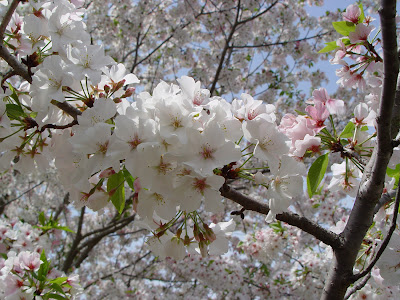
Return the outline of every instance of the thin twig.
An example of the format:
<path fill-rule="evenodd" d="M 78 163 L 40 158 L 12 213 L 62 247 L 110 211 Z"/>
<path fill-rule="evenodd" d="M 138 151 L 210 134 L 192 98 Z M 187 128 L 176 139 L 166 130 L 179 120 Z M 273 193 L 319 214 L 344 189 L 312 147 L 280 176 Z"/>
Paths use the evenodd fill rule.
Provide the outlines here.
<path fill-rule="evenodd" d="M 24 195 L 30 192 L 34 189 L 42 184 L 43 184 L 44 181 L 41 181 L 41 182 L 37 184 L 17 197 L 1 205 L 0 204 L 0 208 L 2 208 L 15 201 L 19 199 Z"/>
<path fill-rule="evenodd" d="M 322 227 L 316 223 L 306 218 L 294 213 L 288 212 L 284 212 L 276 215 L 276 219 L 285 222 L 302 230 L 312 235 L 318 239 L 326 244 L 331 246 L 334 250 L 342 247 L 342 240 L 340 236 L 335 233 L 328 230 Z M 247 210 L 255 211 L 265 215 L 267 215 L 270 211 L 269 207 L 266 203 L 262 203 L 256 200 L 237 191 L 226 184 L 224 184 L 220 191 L 222 196 L 231 200 L 243 206 Z"/>
<path fill-rule="evenodd" d="M 11 19 L 13 14 L 17 7 L 20 1 L 21 0 L 13 0 L 13 1 L 10 5 L 9 9 L 8 10 L 4 16 L 2 21 L 0 25 L 0 39 L 3 40 L 5 31 Z"/>
<path fill-rule="evenodd" d="M 294 43 L 307 40 L 321 37 L 328 34 L 333 33 L 330 31 L 308 37 L 292 40 L 279 42 L 270 43 L 254 45 L 233 45 L 229 47 L 232 48 L 237 49 L 246 48 L 261 48 L 274 46 L 281 45 L 285 45 L 290 43 Z"/>

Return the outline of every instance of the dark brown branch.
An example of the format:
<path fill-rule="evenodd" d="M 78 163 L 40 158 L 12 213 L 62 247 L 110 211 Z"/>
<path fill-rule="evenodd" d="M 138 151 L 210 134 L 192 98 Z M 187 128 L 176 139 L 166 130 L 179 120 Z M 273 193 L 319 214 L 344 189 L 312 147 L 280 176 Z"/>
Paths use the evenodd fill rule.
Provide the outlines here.
<path fill-rule="evenodd" d="M 15 73 L 15 74 L 20 76 L 30 83 L 32 83 L 32 78 L 27 68 L 22 65 L 16 58 L 15 56 L 10 53 L 2 43 L 0 45 L 0 57 L 2 57 L 13 69 Z"/>
<path fill-rule="evenodd" d="M 101 281 L 108 278 L 113 276 L 114 274 L 119 273 L 128 268 L 132 266 L 134 266 L 141 260 L 151 254 L 151 251 L 148 251 L 143 255 L 136 259 L 134 262 L 127 265 L 119 269 L 101 277 L 85 286 L 84 289 L 84 290 L 97 283 L 95 282 Z"/>
<path fill-rule="evenodd" d="M 210 89 L 210 93 L 212 96 L 215 91 L 217 82 L 218 82 L 220 74 L 223 68 L 225 61 L 225 57 L 229 48 L 229 45 L 233 37 L 237 27 L 239 23 L 239 17 L 241 8 L 240 7 L 240 0 L 237 5 L 237 9 L 235 19 L 235 21 L 231 28 L 229 35 L 226 39 L 224 47 L 222 51 L 219 63 Z"/>
<path fill-rule="evenodd" d="M 391 135 L 393 139 L 396 138 L 397 134 L 399 133 L 400 127 L 400 78 L 399 76 L 398 80 L 395 97 L 395 101 L 392 114 L 392 118 Z M 400 56 L 400 51 L 399 54 Z M 397 146 L 399 145 L 398 143 Z"/>
<path fill-rule="evenodd" d="M 54 220 L 57 220 L 59 216 L 65 207 L 68 205 L 69 201 L 69 197 L 70 195 L 68 191 L 64 197 L 63 202 L 59 207 L 56 212 L 54 216 Z"/>
<path fill-rule="evenodd" d="M 76 268 L 80 268 L 79 267 L 83 261 L 87 258 L 89 254 L 92 250 L 102 239 L 108 235 L 117 231 L 123 228 L 133 221 L 134 220 L 136 215 L 132 215 L 132 216 L 125 218 L 121 223 L 114 227 L 107 230 L 89 240 L 89 241 L 85 242 L 85 247 L 87 248 L 83 251 L 81 253 L 74 264 L 75 269 Z M 80 246 L 78 251 L 82 250 L 82 246 L 81 248 Z"/>
<path fill-rule="evenodd" d="M 301 229 L 306 232 L 312 235 L 321 241 L 335 249 L 342 247 L 342 241 L 340 237 L 336 234 L 322 227 L 316 223 L 306 218 L 294 213 L 288 212 L 284 212 L 276 215 L 276 219 L 287 223 L 291 225 Z M 248 196 L 242 194 L 234 189 L 230 187 L 226 184 L 220 189 L 220 191 L 222 196 L 231 200 L 243 206 L 247 210 L 255 211 L 260 213 L 266 215 L 268 214 L 270 210 L 268 205 L 260 202 Z"/>
<path fill-rule="evenodd" d="M 107 231 L 112 230 L 113 232 L 113 228 L 118 226 L 122 223 L 127 222 L 129 223 L 135 219 L 135 215 L 132 215 L 132 216 L 122 219 L 119 220 L 114 222 L 115 221 L 110 222 L 110 223 L 108 226 L 94 230 L 82 236 L 82 239 L 84 239 L 90 236 L 94 235 L 98 233 L 102 234 Z M 86 242 L 79 247 L 79 249 L 81 249 L 87 246 Z"/>
<path fill-rule="evenodd" d="M 57 107 L 62 110 L 69 115 L 75 119 L 73 120 L 77 120 L 77 116 L 82 114 L 83 113 L 76 108 L 72 106 L 67 102 L 66 101 L 62 102 L 57 101 L 55 100 L 51 100 L 51 104 L 55 105 Z"/>
<path fill-rule="evenodd" d="M 373 151 L 371 159 L 365 168 L 356 199 L 347 223 L 344 230 L 341 234 L 344 239 L 344 244 L 342 248 L 338 249 L 334 249 L 334 255 L 330 271 L 326 281 L 323 294 L 321 298 L 325 300 L 332 299 L 343 299 L 348 287 L 353 281 L 353 268 L 362 242 L 373 221 L 374 209 L 382 194 L 385 178 L 387 166 L 392 153 L 391 120 L 399 68 L 399 63 L 397 49 L 396 24 L 395 20 L 396 12 L 396 1 L 390 0 L 382 0 L 379 12 L 381 21 L 382 35 L 382 42 L 384 65 L 384 73 L 383 88 L 377 120 L 377 134 L 376 145 Z"/>
<path fill-rule="evenodd" d="M 375 265 L 381 256 L 388 245 L 390 241 L 391 237 L 393 233 L 396 228 L 397 217 L 399 208 L 400 196 L 399 187 L 398 187 L 393 213 L 392 223 L 387 235 L 381 245 L 375 257 L 371 262 L 367 268 L 359 274 L 355 274 L 352 279 L 353 281 L 354 282 L 365 276 L 370 273 L 372 269 Z"/>
<path fill-rule="evenodd" d="M 47 129 L 64 129 L 69 128 L 73 126 L 78 124 L 78 121 L 76 119 L 72 121 L 72 122 L 65 125 L 61 125 L 49 124 L 44 125 L 40 130 L 40 132 L 42 132 Z"/>
<path fill-rule="evenodd" d="M 263 15 L 273 8 L 279 1 L 280 0 L 278 0 L 274 2 L 268 7 L 264 10 L 255 15 L 252 16 L 252 17 L 242 20 L 238 22 L 238 25 L 241 25 L 254 20 L 259 17 Z"/>
<path fill-rule="evenodd" d="M 64 263 L 62 269 L 66 274 L 72 265 L 74 258 L 77 254 L 77 248 L 79 244 L 82 239 L 82 233 L 81 235 L 83 223 L 85 211 L 85 206 L 81 208 L 81 213 L 79 218 L 78 225 L 76 233 L 75 238 L 72 245 L 70 250 Z"/>
<path fill-rule="evenodd" d="M 285 45 L 290 43 L 294 43 L 307 40 L 321 37 L 328 34 L 330 34 L 333 32 L 325 32 L 320 34 L 319 34 L 308 37 L 287 41 L 278 42 L 272 43 L 261 44 L 255 45 L 233 45 L 229 47 L 232 48 L 237 49 L 246 48 L 263 48 L 280 45 Z"/>

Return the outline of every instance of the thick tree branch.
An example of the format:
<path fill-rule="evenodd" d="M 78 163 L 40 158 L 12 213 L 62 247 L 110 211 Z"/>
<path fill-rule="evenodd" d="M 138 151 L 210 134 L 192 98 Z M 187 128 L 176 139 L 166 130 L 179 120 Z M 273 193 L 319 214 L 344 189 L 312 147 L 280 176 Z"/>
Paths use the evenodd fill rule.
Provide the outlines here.
<path fill-rule="evenodd" d="M 382 31 L 382 41 L 384 65 L 384 75 L 382 95 L 377 120 L 377 138 L 375 147 L 370 160 L 365 169 L 360 185 L 354 205 L 345 228 L 341 234 L 344 238 L 344 246 L 339 249 L 334 249 L 334 254 L 333 261 L 328 278 L 326 281 L 323 294 L 321 299 L 343 299 L 348 287 L 353 281 L 353 268 L 362 242 L 373 220 L 374 212 L 376 205 L 381 197 L 388 163 L 392 153 L 391 119 L 395 96 L 399 65 L 397 50 L 396 24 L 395 20 L 396 12 L 396 1 L 392 0 L 381 0 L 380 16 Z"/>
<path fill-rule="evenodd" d="M 322 227 L 316 223 L 308 219 L 297 214 L 288 212 L 284 212 L 276 215 L 276 219 L 287 223 L 290 225 L 297 227 L 312 235 L 321 241 L 335 249 L 342 247 L 342 242 L 340 236 Z M 226 183 L 220 190 L 222 196 L 231 200 L 243 206 L 244 209 L 258 212 L 262 214 L 267 215 L 270 209 L 268 205 L 260 202 L 248 196 L 242 194 L 229 186 Z"/>

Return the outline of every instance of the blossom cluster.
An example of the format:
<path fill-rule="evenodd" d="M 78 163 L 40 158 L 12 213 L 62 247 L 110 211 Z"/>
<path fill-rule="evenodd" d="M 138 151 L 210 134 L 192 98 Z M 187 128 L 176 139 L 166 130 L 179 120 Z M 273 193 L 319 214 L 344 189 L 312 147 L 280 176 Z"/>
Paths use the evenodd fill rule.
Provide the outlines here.
<path fill-rule="evenodd" d="M 0 260 L 0 294 L 2 298 L 6 300 L 17 299 L 34 299 L 34 297 L 40 295 L 44 296 L 49 293 L 58 294 L 62 297 L 73 298 L 81 292 L 78 275 L 64 276 L 66 275 L 52 267 L 45 254 L 51 247 L 47 235 L 43 235 L 41 230 L 33 227 L 29 224 L 18 221 L 7 222 L 3 220 L 0 223 L 0 252 L 4 255 Z"/>
<path fill-rule="evenodd" d="M 375 48 L 375 41 L 367 41 L 372 28 L 359 7 L 351 5 L 343 15 L 349 33 L 334 45 L 336 56 L 332 62 L 344 65 L 338 73 L 342 85 L 365 89 L 364 74 L 370 87 L 375 89 L 354 111 L 354 119 L 338 134 L 333 118 L 344 113 L 344 101 L 331 98 L 323 87 L 315 90 L 303 115 L 285 115 L 278 127 L 275 106 L 244 94 L 230 102 L 202 88 L 200 82 L 186 76 L 181 77 L 175 85 L 161 81 L 151 93 L 143 92 L 136 95 L 132 84 L 140 83 L 138 78 L 106 54 L 102 45 L 92 45 L 83 20 L 83 1 L 58 0 L 54 1 L 38 0 L 23 4 L 28 12 L 24 17 L 15 12 L 7 28 L 4 45 L 27 67 L 31 82 L 10 80 L 0 91 L 0 172 L 13 168 L 24 174 L 36 170 L 44 172 L 55 166 L 62 184 L 77 207 L 86 206 L 98 212 L 111 202 L 121 214 L 132 206 L 141 218 L 142 223 L 155 234 L 147 240 L 152 251 L 161 258 L 173 257 L 180 261 L 189 253 L 199 252 L 202 256 L 225 253 L 229 250 L 228 238 L 234 229 L 234 221 L 206 224 L 197 212 L 202 208 L 206 211 L 216 213 L 223 210 L 220 189 L 228 180 L 244 177 L 267 189 L 270 210 L 266 221 L 273 221 L 276 214 L 287 211 L 295 198 L 303 195 L 303 176 L 307 173 L 303 160 L 322 151 L 339 152 L 344 161 L 331 167 L 332 179 L 328 187 L 332 191 L 344 191 L 350 195 L 355 195 L 375 135 L 371 132 L 380 94 L 381 78 L 381 59 Z M 11 281 L 24 287 L 35 285 L 34 277 L 46 271 L 41 267 L 48 262 L 36 252 L 22 252 L 17 255 L 7 249 L 9 255 L 2 270 L 5 282 Z M 269 229 L 257 232 L 254 240 L 247 240 L 243 248 L 262 261 L 273 258 L 274 254 L 283 251 L 277 235 Z M 261 161 L 263 171 L 255 174 L 247 172 L 245 165 L 252 157 Z M 34 289 L 8 289 L 6 294 L 19 293 L 33 294 Z M 67 289 L 74 287 L 67 278 L 50 284 L 66 284 Z M 134 192 L 126 203 L 125 191 L 128 187 Z M 319 183 L 309 187 L 309 196 L 315 193 Z M 307 276 L 307 269 L 302 275 L 310 284 L 315 281 Z M 356 59 L 356 65 L 349 65 L 344 59 Z M 383 265 L 382 277 L 390 267 Z M 231 286 L 238 282 L 238 277 L 231 280 Z M 394 185 L 393 181 L 387 184 L 387 191 Z M 390 245 L 389 250 L 394 253 L 396 245 Z M 364 46 L 368 53 L 359 52 Z"/>
<path fill-rule="evenodd" d="M 164 220 L 173 220 L 182 212 L 189 213 L 198 210 L 203 202 L 205 211 L 216 212 L 221 211 L 222 205 L 219 190 L 227 178 L 223 171 L 224 166 L 238 164 L 237 172 L 241 171 L 239 163 L 245 155 L 258 158 L 268 163 L 271 174 L 263 183 L 270 186 L 271 195 L 269 221 L 276 214 L 287 209 L 293 196 L 301 192 L 304 166 L 288 156 L 287 137 L 277 129 L 274 105 L 264 103 L 246 94 L 230 103 L 217 96 L 211 97 L 208 90 L 199 88 L 201 83 L 183 75 L 178 81 L 179 85 L 162 82 L 156 86 L 152 95 L 146 92 L 139 93 L 133 103 L 127 100 L 135 91 L 127 85 L 140 82 L 136 76 L 127 72 L 124 65 L 115 63 L 104 51 L 101 45 L 91 45 L 81 15 L 80 2 L 58 1 L 40 1 L 30 3 L 32 12 L 23 17 L 14 12 L 13 21 L 8 25 L 10 47 L 18 57 L 27 55 L 30 70 L 34 71 L 32 83 L 23 82 L 18 89 L 11 86 L 5 88 L 2 97 L 8 104 L 1 102 L 2 117 L 0 131 L 2 139 L 0 162 L 3 170 L 9 169 L 9 161 L 15 161 L 14 168 L 22 172 L 30 172 L 35 169 L 44 171 L 54 164 L 64 186 L 78 206 L 85 205 L 98 211 L 111 201 L 121 212 L 125 204 L 123 188 L 126 182 L 136 193 L 135 211 L 149 224 L 153 224 L 153 219 L 160 224 L 159 237 L 165 232 L 161 225 Z M 247 153 L 238 144 L 243 137 L 250 143 L 255 144 L 254 150 Z M 193 237 L 201 243 L 206 232 L 194 233 Z M 215 238 L 209 238 L 205 241 L 211 242 Z M 178 238 L 178 244 L 184 241 Z"/>

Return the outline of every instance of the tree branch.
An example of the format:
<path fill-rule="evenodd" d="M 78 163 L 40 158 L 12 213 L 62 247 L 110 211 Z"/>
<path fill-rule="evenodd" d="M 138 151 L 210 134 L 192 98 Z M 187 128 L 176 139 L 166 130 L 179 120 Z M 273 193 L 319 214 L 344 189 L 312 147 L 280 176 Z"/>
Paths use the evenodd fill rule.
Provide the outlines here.
<path fill-rule="evenodd" d="M 69 252 L 68 253 L 67 257 L 63 265 L 62 272 L 63 270 L 66 274 L 67 273 L 73 262 L 74 258 L 78 252 L 77 248 L 79 244 L 82 239 L 82 234 L 81 234 L 84 217 L 85 211 L 85 206 L 83 206 L 81 210 L 81 213 L 79 218 L 78 225 L 74 241 Z"/>
<path fill-rule="evenodd" d="M 301 229 L 306 232 L 312 235 L 321 241 L 335 249 L 342 247 L 342 241 L 340 237 L 336 234 L 322 227 L 316 223 L 306 218 L 294 213 L 288 212 L 284 212 L 276 215 L 276 219 L 287 223 L 291 225 Z M 258 201 L 240 193 L 226 184 L 224 184 L 220 191 L 222 196 L 231 200 L 243 206 L 247 210 L 255 211 L 265 215 L 269 214 L 269 206 L 266 204 Z"/>
<path fill-rule="evenodd" d="M 117 225 L 112 228 L 110 228 L 106 230 L 100 234 L 92 238 L 88 241 L 83 244 L 85 245 L 78 248 L 78 252 L 80 252 L 85 246 L 86 248 L 79 256 L 74 264 L 75 268 L 79 268 L 79 267 L 83 261 L 87 258 L 90 252 L 103 238 L 110 234 L 123 228 L 133 221 L 137 215 L 133 215 L 124 219 Z"/>
<path fill-rule="evenodd" d="M 119 269 L 101 277 L 85 286 L 84 289 L 85 290 L 96 283 L 97 281 L 106 279 L 112 276 L 117 273 L 119 273 L 133 265 L 133 266 L 135 265 L 141 260 L 152 253 L 151 252 L 150 250 L 143 255 L 138 258 L 132 263 L 120 268 L 121 269 Z"/>
<path fill-rule="evenodd" d="M 381 0 L 381 8 L 379 11 L 381 21 L 384 74 L 383 87 L 379 110 L 377 118 L 377 137 L 375 146 L 370 160 L 365 169 L 355 201 L 354 205 L 344 230 L 341 235 L 344 239 L 344 244 L 342 248 L 338 249 L 334 249 L 334 255 L 330 271 L 326 281 L 323 294 L 321 299 L 343 299 L 348 287 L 353 281 L 353 268 L 362 242 L 373 221 L 374 209 L 382 195 L 387 166 L 392 153 L 391 120 L 399 68 L 399 63 L 397 51 L 396 22 L 395 23 L 396 9 L 396 1 L 390 0 Z"/>
<path fill-rule="evenodd" d="M 44 181 L 41 181 L 41 182 L 37 184 L 23 193 L 17 197 L 11 200 L 10 200 L 7 202 L 0 205 L 0 209 L 15 201 L 19 199 L 24 195 L 28 193 L 34 189 L 42 184 L 43 184 Z"/>
<path fill-rule="evenodd" d="M 50 102 L 57 107 L 62 110 L 69 115 L 75 119 L 73 120 L 77 120 L 77 116 L 82 114 L 83 113 L 76 108 L 72 106 L 67 102 L 66 101 L 62 102 L 57 101 L 55 100 L 51 100 Z"/>
<path fill-rule="evenodd" d="M 332 31 L 328 32 L 326 32 L 308 37 L 292 40 L 280 42 L 271 43 L 254 45 L 233 45 L 229 47 L 235 49 L 248 48 L 259 48 L 275 46 L 280 45 L 285 45 L 289 43 L 294 43 L 307 40 L 321 37 L 328 34 L 332 33 Z"/>
<path fill-rule="evenodd" d="M 0 25 L 0 39 L 3 41 L 6 28 L 8 25 L 11 19 L 13 14 L 17 7 L 20 1 L 21 0 L 13 0 L 8 10 L 4 16 L 2 21 Z"/>
<path fill-rule="evenodd" d="M 3 43 L 4 36 L 6 28 L 10 21 L 14 12 L 19 4 L 20 0 L 13 0 L 0 25 L 0 36 L 1 40 L 0 49 L 0 55 L 10 66 L 13 70 L 15 75 L 19 75 L 30 83 L 32 83 L 32 78 L 27 68 L 23 66 L 23 64 L 17 60 L 17 58 L 9 52 Z"/>
<path fill-rule="evenodd" d="M 356 285 L 350 290 L 349 291 L 344 298 L 344 300 L 346 300 L 348 299 L 355 293 L 359 290 L 363 288 L 366 284 L 370 278 L 371 277 L 371 273 L 368 273 L 368 277 L 367 275 L 361 282 Z"/>
<path fill-rule="evenodd" d="M 393 233 L 396 228 L 397 217 L 399 208 L 400 196 L 399 188 L 398 186 L 396 197 L 393 213 L 393 216 L 391 225 L 387 235 L 381 245 L 375 257 L 371 262 L 367 268 L 359 274 L 355 274 L 352 279 L 353 281 L 354 282 L 358 280 L 371 272 L 372 269 L 375 265 L 381 256 L 388 245 L 390 241 L 391 237 Z"/>
<path fill-rule="evenodd" d="M 225 42 L 225 44 L 221 54 L 220 60 L 210 89 L 210 94 L 213 95 L 214 91 L 215 91 L 217 82 L 218 82 L 219 78 L 221 72 L 225 61 L 225 57 L 227 52 L 229 48 L 229 44 L 232 39 L 236 29 L 239 23 L 239 16 L 241 8 L 240 7 L 240 1 L 238 1 L 236 14 L 234 24 L 232 25 L 230 33 Z"/>
<path fill-rule="evenodd" d="M 9 53 L 9 52 L 1 42 L 0 47 L 0 57 L 2 57 L 13 69 L 15 74 L 20 76 L 30 83 L 32 83 L 32 78 L 27 68 L 24 67 L 16 58 L 16 57 Z"/>

